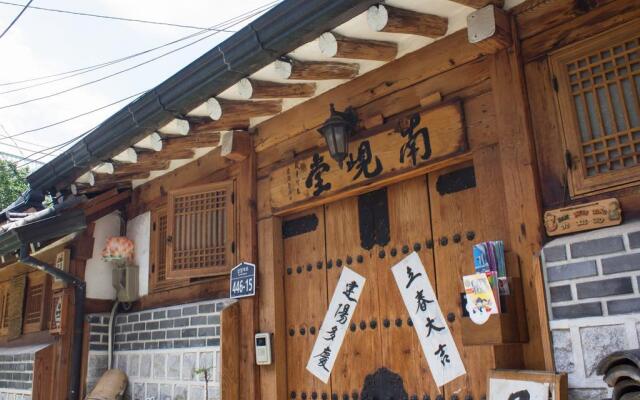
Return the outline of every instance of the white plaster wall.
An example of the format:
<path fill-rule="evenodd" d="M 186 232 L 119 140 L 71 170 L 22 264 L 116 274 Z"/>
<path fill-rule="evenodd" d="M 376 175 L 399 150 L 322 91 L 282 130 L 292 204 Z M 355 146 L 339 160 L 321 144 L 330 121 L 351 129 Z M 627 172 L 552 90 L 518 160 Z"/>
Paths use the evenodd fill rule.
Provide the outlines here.
<path fill-rule="evenodd" d="M 139 295 L 142 296 L 148 294 L 149 282 L 149 260 L 151 223 L 150 222 L 150 212 L 146 212 L 128 221 L 127 226 L 127 237 L 134 242 L 135 247 L 134 256 L 134 261 L 139 270 Z"/>
<path fill-rule="evenodd" d="M 115 299 L 116 293 L 112 285 L 112 264 L 102 260 L 101 255 L 107 240 L 111 237 L 120 235 L 120 227 L 121 221 L 118 213 L 114 212 L 99 219 L 95 222 L 94 237 L 93 257 L 87 261 L 85 273 L 85 278 L 87 286 L 87 297 L 94 299 L 106 299 L 111 300 Z"/>

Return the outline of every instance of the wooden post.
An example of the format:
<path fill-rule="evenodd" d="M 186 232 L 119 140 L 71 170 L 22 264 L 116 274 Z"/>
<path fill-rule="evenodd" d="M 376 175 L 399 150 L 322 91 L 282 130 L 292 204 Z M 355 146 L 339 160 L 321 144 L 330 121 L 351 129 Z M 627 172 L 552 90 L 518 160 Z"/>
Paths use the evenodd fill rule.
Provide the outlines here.
<path fill-rule="evenodd" d="M 260 371 L 261 393 L 264 399 L 287 399 L 286 338 L 284 291 L 284 280 L 283 251 L 281 219 L 277 217 L 269 217 L 258 222 L 259 262 L 258 274 L 260 313 L 260 331 L 272 333 L 272 365 L 261 367 Z M 268 191 L 259 193 L 268 197 Z"/>
<path fill-rule="evenodd" d="M 233 303 L 222 310 L 221 317 L 221 379 L 220 383 L 221 391 L 221 400 L 239 400 L 240 374 L 240 354 L 239 350 L 240 344 L 240 339 L 239 335 L 240 329 L 240 307 L 239 303 Z"/>
<path fill-rule="evenodd" d="M 397 44 L 389 42 L 349 38 L 332 32 L 326 32 L 320 36 L 318 43 L 322 54 L 328 57 L 346 58 L 379 61 L 389 61 L 394 60 L 397 54 Z"/>
<path fill-rule="evenodd" d="M 446 34 L 448 27 L 448 19 L 434 15 L 415 12 L 380 4 L 369 7 L 367 14 L 367 19 L 369 27 L 376 32 L 383 32 L 419 35 L 434 38 L 442 37 Z"/>
<path fill-rule="evenodd" d="M 512 28 L 514 45 L 497 53 L 492 57 L 491 80 L 496 113 L 496 130 L 498 134 L 500 155 L 505 192 L 507 220 L 510 233 L 508 242 L 511 249 L 520 257 L 527 321 L 530 341 L 523 346 L 525 368 L 552 370 L 554 366 L 549 362 L 552 350 L 548 341 L 543 340 L 543 335 L 548 335 L 546 321 L 540 321 L 545 316 L 539 309 L 541 305 L 538 299 L 544 298 L 542 270 L 532 262 L 534 255 L 539 253 L 542 243 L 542 210 L 540 200 L 533 140 L 529 117 L 529 109 L 516 30 Z"/>
<path fill-rule="evenodd" d="M 238 242 L 238 248 L 237 260 L 255 263 L 257 258 L 256 181 L 256 154 L 252 149 L 246 159 L 237 165 L 239 172 L 236 183 L 237 187 L 236 195 L 238 222 L 237 238 Z M 258 302 L 256 297 L 242 298 L 239 302 L 240 310 L 240 326 L 239 341 L 240 362 L 242 373 L 242 383 L 238 399 L 246 399 L 251 400 L 260 398 L 259 370 L 255 362 L 254 336 L 258 329 Z M 251 141 L 251 150 L 253 146 Z"/>

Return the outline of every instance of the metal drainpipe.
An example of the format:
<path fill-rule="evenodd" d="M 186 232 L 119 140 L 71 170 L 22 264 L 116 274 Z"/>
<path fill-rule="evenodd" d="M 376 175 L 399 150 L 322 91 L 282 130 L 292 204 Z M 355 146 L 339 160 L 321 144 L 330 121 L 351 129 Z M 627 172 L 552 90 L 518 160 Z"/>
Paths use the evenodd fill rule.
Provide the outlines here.
<path fill-rule="evenodd" d="M 31 266 L 57 278 L 73 286 L 74 292 L 75 308 L 73 326 L 73 334 L 72 349 L 70 371 L 71 371 L 69 393 L 69 400 L 78 400 L 79 396 L 80 388 L 83 337 L 84 323 L 84 314 L 86 294 L 86 283 L 72 275 L 30 256 L 28 246 L 23 244 L 20 250 L 20 262 Z"/>

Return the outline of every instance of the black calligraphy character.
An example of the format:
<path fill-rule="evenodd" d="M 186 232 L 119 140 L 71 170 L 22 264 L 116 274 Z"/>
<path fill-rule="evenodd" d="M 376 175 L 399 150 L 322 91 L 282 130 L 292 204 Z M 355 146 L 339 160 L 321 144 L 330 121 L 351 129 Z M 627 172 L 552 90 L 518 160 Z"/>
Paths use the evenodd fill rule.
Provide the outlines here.
<path fill-rule="evenodd" d="M 420 157 L 423 160 L 428 160 L 431 156 L 432 151 L 431 148 L 428 128 L 424 127 L 414 132 L 420 123 L 421 119 L 420 114 L 414 114 L 411 118 L 409 127 L 401 130 L 401 136 L 407 139 L 406 143 L 401 146 L 400 153 L 400 162 L 404 164 L 405 156 L 411 157 L 412 164 L 415 166 L 417 162 L 417 158 L 418 154 L 421 149 L 418 145 L 418 139 L 421 137 L 424 148 Z"/>
<path fill-rule="evenodd" d="M 433 354 L 440 357 L 440 360 L 443 366 L 445 366 L 445 364 L 450 363 L 450 359 L 448 354 L 446 354 L 445 350 L 446 344 L 438 344 L 438 350 Z"/>
<path fill-rule="evenodd" d="M 429 317 L 427 317 L 427 322 L 426 327 L 428 328 L 427 337 L 429 337 L 434 329 L 437 332 L 444 330 L 444 327 L 441 326 L 439 327 L 435 325 L 435 319 L 433 319 Z"/>
<path fill-rule="evenodd" d="M 422 275 L 420 272 L 418 273 L 417 274 L 412 271 L 411 267 L 407 266 L 406 272 L 409 279 L 409 281 L 406 286 L 407 289 L 411 286 L 412 282 L 417 278 Z"/>
<path fill-rule="evenodd" d="M 417 312 L 420 311 L 424 312 L 427 310 L 427 306 L 429 303 L 433 303 L 435 301 L 426 299 L 423 293 L 423 289 L 416 292 L 416 294 L 415 299 L 416 297 L 418 304 Z"/>
<path fill-rule="evenodd" d="M 326 365 L 330 358 L 332 349 L 328 346 L 326 347 L 325 347 L 321 353 L 314 356 L 316 358 L 318 358 L 318 366 L 322 368 L 327 372 L 331 372 L 327 369 Z"/>
<path fill-rule="evenodd" d="M 305 182 L 305 186 L 308 188 L 315 187 L 313 194 L 313 196 L 318 196 L 322 193 L 331 189 L 331 183 L 325 183 L 323 179 L 322 174 L 330 170 L 330 165 L 324 162 L 324 157 L 317 153 L 314 153 L 313 158 L 312 165 L 311 163 L 309 174 Z"/>
<path fill-rule="evenodd" d="M 357 156 L 355 159 L 352 153 L 349 153 L 349 158 L 347 161 L 347 169 L 349 173 L 355 167 L 357 171 L 353 178 L 354 181 L 359 178 L 363 173 L 366 178 L 372 178 L 378 176 L 382 171 L 382 165 L 380 160 L 376 155 L 375 160 L 376 165 L 373 171 L 370 170 L 373 155 L 372 154 L 370 143 L 368 140 L 364 140 L 359 146 Z"/>
<path fill-rule="evenodd" d="M 337 326 L 334 325 L 331 329 L 326 332 L 326 333 L 330 336 L 323 338 L 328 341 L 332 341 L 335 339 L 337 330 Z"/>
<path fill-rule="evenodd" d="M 343 325 L 347 322 L 347 318 L 349 313 L 350 308 L 350 304 L 339 304 L 339 305 L 338 309 L 334 315 L 334 317 L 337 317 L 337 322 Z"/>
<path fill-rule="evenodd" d="M 342 292 L 346 297 L 349 301 L 356 302 L 356 300 L 352 297 L 354 293 L 355 290 L 359 287 L 356 281 L 352 281 L 352 282 L 347 283 L 345 291 Z"/>
<path fill-rule="evenodd" d="M 530 393 L 526 390 L 522 390 L 511 394 L 508 398 L 508 400 L 530 400 Z"/>

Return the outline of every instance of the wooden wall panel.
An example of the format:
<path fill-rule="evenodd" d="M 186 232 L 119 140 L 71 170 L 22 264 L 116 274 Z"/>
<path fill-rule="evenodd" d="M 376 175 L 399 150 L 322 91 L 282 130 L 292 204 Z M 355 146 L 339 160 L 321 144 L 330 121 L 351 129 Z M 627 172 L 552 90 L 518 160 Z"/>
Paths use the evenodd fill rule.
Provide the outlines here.
<path fill-rule="evenodd" d="M 325 254 L 325 221 L 323 207 L 307 210 L 303 214 L 287 217 L 283 223 L 307 216 L 315 216 L 317 223 L 315 230 L 283 238 L 284 254 L 284 294 L 285 299 L 286 323 L 286 337 L 287 393 L 296 393 L 300 397 L 304 393 L 311 399 L 311 393 L 331 393 L 331 384 L 325 384 L 306 371 L 306 365 L 325 315 L 328 305 L 328 296 L 331 296 L 334 285 L 327 283 L 327 261 Z"/>
<path fill-rule="evenodd" d="M 53 375 L 54 375 L 54 346 L 47 346 L 36 353 L 35 357 L 33 373 L 32 400 L 51 400 L 51 389 L 54 385 Z"/>
<path fill-rule="evenodd" d="M 375 256 L 373 260 L 379 275 L 379 282 L 385 290 L 379 292 L 380 314 L 380 327 L 383 361 L 383 365 L 396 373 L 402 372 L 404 384 L 409 396 L 416 395 L 419 400 L 428 395 L 434 400 L 439 393 L 433 380 L 414 327 L 408 324 L 408 313 L 390 268 L 410 252 L 417 251 L 424 265 L 432 285 L 436 289 L 436 279 L 434 263 L 430 208 L 426 176 L 421 176 L 388 187 L 390 242 L 384 249 L 387 256 L 383 260 Z M 391 328 L 383 328 L 384 319 L 390 320 Z M 403 322 L 399 328 L 395 323 L 398 318 Z"/>
<path fill-rule="evenodd" d="M 377 329 L 369 329 L 370 320 L 380 320 L 379 290 L 380 278 L 377 264 L 375 260 L 378 256 L 378 246 L 369 251 L 361 249 L 358 210 L 358 197 L 352 197 L 325 206 L 326 240 L 327 262 L 333 262 L 333 268 L 328 271 L 328 292 L 331 297 L 336 286 L 343 267 L 348 267 L 366 278 L 366 282 L 360 296 L 358 305 L 352 318 L 350 330 L 346 334 L 339 356 L 336 360 L 331 377 L 333 391 L 339 394 L 349 394 L 360 391 L 367 375 L 374 372 L 382 363 L 381 340 Z M 362 256 L 362 262 L 358 262 L 358 256 Z M 364 323 L 364 330 L 359 326 Z"/>
<path fill-rule="evenodd" d="M 449 320 L 448 324 L 454 337 L 466 368 L 467 374 L 446 385 L 445 390 L 447 394 L 458 393 L 460 399 L 470 393 L 475 399 L 485 395 L 488 370 L 496 367 L 495 355 L 492 346 L 463 346 L 462 341 L 461 323 L 462 313 L 460 295 L 465 292 L 461 277 L 474 272 L 472 252 L 472 244 L 488 240 L 498 240 L 504 238 L 506 231 L 503 211 L 505 206 L 503 195 L 504 189 L 500 177 L 499 156 L 496 146 L 484 148 L 473 153 L 476 181 L 476 187 L 448 194 L 441 195 L 437 189 L 437 182 L 440 176 L 460 168 L 460 166 L 429 175 L 429 187 L 435 247 L 434 251 L 438 299 L 445 317 L 452 313 L 455 317 L 454 321 Z M 460 236 L 460 240 L 457 244 L 453 238 L 456 234 Z M 469 232 L 473 232 L 473 237 L 470 241 L 467 236 Z M 446 237 L 446 242 L 441 240 Z"/>
<path fill-rule="evenodd" d="M 221 316 L 221 380 L 220 384 L 221 392 L 221 400 L 235 400 L 239 399 L 241 380 L 240 352 L 238 350 L 240 346 L 240 304 L 234 303 L 223 309 Z"/>

